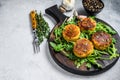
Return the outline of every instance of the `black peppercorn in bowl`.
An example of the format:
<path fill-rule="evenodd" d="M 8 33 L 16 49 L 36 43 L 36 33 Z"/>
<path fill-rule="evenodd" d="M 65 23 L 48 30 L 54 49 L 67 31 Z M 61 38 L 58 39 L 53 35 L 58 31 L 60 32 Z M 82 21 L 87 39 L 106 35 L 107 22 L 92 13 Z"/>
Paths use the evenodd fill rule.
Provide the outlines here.
<path fill-rule="evenodd" d="M 90 15 L 96 15 L 100 12 L 101 12 L 104 7 L 104 3 L 100 0 L 82 0 L 83 7 L 85 8 L 86 12 Z"/>

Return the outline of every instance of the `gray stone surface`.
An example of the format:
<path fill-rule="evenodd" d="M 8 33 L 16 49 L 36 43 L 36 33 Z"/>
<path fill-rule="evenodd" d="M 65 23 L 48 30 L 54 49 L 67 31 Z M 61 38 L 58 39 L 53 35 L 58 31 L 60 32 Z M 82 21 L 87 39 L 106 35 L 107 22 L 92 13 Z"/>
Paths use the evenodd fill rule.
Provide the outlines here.
<path fill-rule="evenodd" d="M 57 65 L 53 60 L 49 54 L 49 52 L 47 43 L 46 39 L 41 45 L 41 52 L 38 54 L 34 54 L 33 49 L 32 43 L 33 37 L 32 39 L 31 27 L 29 17 L 29 12 L 34 9 L 36 9 L 39 13 L 41 9 L 41 11 L 44 15 L 45 12 L 43 11 L 48 7 L 52 6 L 52 5 L 56 4 L 60 5 L 62 0 L 0 0 L 0 80 L 120 80 L 120 61 L 119 59 L 115 66 L 108 71 L 102 74 L 97 75 L 93 76 L 87 76 L 75 75 L 64 70 Z M 97 17 L 105 21 L 111 25 L 119 34 L 120 30 L 120 18 L 119 20 L 120 14 L 120 1 L 118 0 L 103 0 L 105 4 L 105 7 L 102 12 L 97 15 Z M 83 12 L 85 12 L 82 5 L 81 0 L 76 0 L 76 4 L 75 6 L 79 13 L 83 14 Z M 53 27 L 56 23 L 53 19 L 45 15 L 44 16 L 44 17 L 49 24 L 51 30 Z M 70 15 L 72 13 L 66 13 L 66 15 Z"/>

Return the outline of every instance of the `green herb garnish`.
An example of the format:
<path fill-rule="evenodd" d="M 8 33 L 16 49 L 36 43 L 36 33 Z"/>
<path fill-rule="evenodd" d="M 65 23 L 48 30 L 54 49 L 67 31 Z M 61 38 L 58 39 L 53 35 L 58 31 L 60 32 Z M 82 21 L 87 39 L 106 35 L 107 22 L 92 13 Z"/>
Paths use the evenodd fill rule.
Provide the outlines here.
<path fill-rule="evenodd" d="M 36 17 L 37 25 L 36 32 L 39 40 L 39 44 L 41 44 L 44 39 L 44 38 L 48 38 L 48 37 L 50 30 L 48 23 L 47 23 L 43 17 L 41 11 L 40 14 L 37 14 L 36 12 Z"/>

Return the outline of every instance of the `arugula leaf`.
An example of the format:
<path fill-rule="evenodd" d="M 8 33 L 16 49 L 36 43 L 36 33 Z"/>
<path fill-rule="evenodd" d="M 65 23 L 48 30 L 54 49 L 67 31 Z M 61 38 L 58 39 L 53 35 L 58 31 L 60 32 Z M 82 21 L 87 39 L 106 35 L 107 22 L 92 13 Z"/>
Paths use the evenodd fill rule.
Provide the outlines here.
<path fill-rule="evenodd" d="M 53 48 L 54 50 L 58 52 L 63 50 L 63 45 L 61 44 L 56 44 L 52 42 L 50 42 L 50 44 Z"/>
<path fill-rule="evenodd" d="M 96 17 L 94 16 L 89 16 L 89 18 L 93 19 L 94 21 Z"/>
<path fill-rule="evenodd" d="M 82 65 L 81 64 L 77 62 L 76 64 L 76 68 L 78 68 Z"/>
<path fill-rule="evenodd" d="M 101 31 L 99 30 L 104 31 L 107 33 L 112 35 L 116 34 L 116 31 L 112 29 L 112 28 L 101 22 L 97 22 L 96 29 L 96 31 Z"/>
<path fill-rule="evenodd" d="M 114 38 L 112 38 L 112 43 L 115 44 L 116 43 L 116 39 Z"/>
<path fill-rule="evenodd" d="M 108 53 L 109 51 L 110 59 L 109 57 L 110 60 L 116 57 L 119 57 L 119 53 L 118 55 L 117 50 L 115 47 L 115 44 L 112 43 L 110 46 L 110 47 L 107 48 Z"/>
<path fill-rule="evenodd" d="M 69 54 L 68 58 L 72 60 L 76 60 L 77 62 L 78 57 L 73 54 L 74 53 L 69 53 Z"/>
<path fill-rule="evenodd" d="M 94 58 L 88 58 L 88 60 L 91 64 L 99 66 L 97 67 L 100 68 L 103 66 L 97 62 Z"/>
<path fill-rule="evenodd" d="M 108 33 L 112 34 L 116 34 L 117 32 L 108 26 L 107 25 L 103 25 L 105 26 L 107 31 L 108 31 Z"/>
<path fill-rule="evenodd" d="M 57 37 L 61 37 L 62 35 L 62 29 L 60 28 L 56 28 L 54 31 L 54 33 L 56 37 L 57 39 Z"/>
<path fill-rule="evenodd" d="M 109 59 L 112 59 L 120 56 L 119 54 L 112 54 Z"/>
<path fill-rule="evenodd" d="M 86 66 L 86 67 L 90 69 L 92 67 L 91 63 L 87 63 Z"/>
<path fill-rule="evenodd" d="M 73 49 L 73 43 L 68 42 L 68 43 L 65 44 L 64 42 L 64 44 L 65 50 L 68 51 L 72 51 Z"/>

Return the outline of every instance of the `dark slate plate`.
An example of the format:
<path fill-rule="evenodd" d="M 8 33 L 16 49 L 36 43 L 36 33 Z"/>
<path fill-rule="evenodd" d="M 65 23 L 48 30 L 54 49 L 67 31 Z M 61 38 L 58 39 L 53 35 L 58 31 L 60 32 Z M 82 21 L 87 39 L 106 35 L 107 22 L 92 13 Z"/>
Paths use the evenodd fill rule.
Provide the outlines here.
<path fill-rule="evenodd" d="M 57 5 L 55 5 L 45 10 L 45 12 L 53 17 L 57 22 L 56 26 L 54 27 L 50 34 L 48 41 L 50 53 L 53 59 L 59 66 L 68 71 L 75 74 L 82 75 L 94 75 L 102 73 L 108 70 L 113 66 L 114 66 L 117 61 L 118 61 L 119 57 L 115 58 L 111 60 L 102 60 L 98 62 L 102 65 L 102 68 L 100 69 L 93 67 L 91 69 L 87 70 L 81 70 L 81 68 L 76 68 L 75 64 L 74 66 L 74 61 L 71 60 L 66 57 L 60 53 L 59 52 L 55 52 L 51 46 L 50 47 L 50 42 L 53 41 L 55 36 L 54 36 L 53 32 L 56 27 L 60 26 L 65 19 L 67 18 L 69 17 L 67 17 L 60 12 L 57 7 Z M 118 53 L 120 53 L 120 44 L 119 46 L 120 42 L 120 38 L 118 34 L 118 33 L 112 36 L 117 40 L 117 44 L 115 44 L 116 48 L 118 49 L 117 52 Z M 110 25 L 104 21 L 100 19 L 96 18 L 97 23 L 98 22 L 101 22 L 109 26 L 113 29 L 111 25 Z"/>

